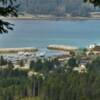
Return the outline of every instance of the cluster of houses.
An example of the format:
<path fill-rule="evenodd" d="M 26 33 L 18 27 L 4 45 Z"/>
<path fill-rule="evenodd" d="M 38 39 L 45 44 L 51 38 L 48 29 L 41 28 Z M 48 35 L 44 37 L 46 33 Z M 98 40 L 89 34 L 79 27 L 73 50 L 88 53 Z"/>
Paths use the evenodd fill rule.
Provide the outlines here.
<path fill-rule="evenodd" d="M 30 63 L 30 61 L 34 60 L 34 61 L 38 59 L 39 58 L 53 58 L 51 59 L 56 58 L 58 58 L 59 61 L 63 62 L 71 58 L 72 56 L 70 53 L 70 48 L 72 52 L 72 50 L 76 50 L 76 48 L 69 47 L 65 46 L 67 47 L 63 46 L 60 46 L 60 49 L 58 45 L 54 46 L 56 45 L 51 45 L 47 47 L 50 49 L 61 50 L 65 51 L 64 52 L 52 53 L 48 52 L 50 53 L 46 53 L 45 51 L 41 52 L 40 51 L 34 52 L 25 52 L 21 51 L 17 53 L 13 54 L 5 54 L 3 55 L 4 59 L 7 59 L 5 60 L 10 61 L 14 64 L 15 68 L 20 68 L 29 69 Z M 91 62 L 91 59 L 89 55 L 100 55 L 100 46 L 95 44 L 91 45 L 90 45 L 87 50 L 86 53 L 87 56 L 85 56 L 81 57 L 79 64 L 79 66 L 74 68 L 75 71 L 82 72 L 86 72 L 86 64 Z M 23 61 L 24 65 L 23 67 L 20 67 L 19 62 L 22 61 Z"/>
<path fill-rule="evenodd" d="M 53 59 L 59 57 L 57 58 L 61 58 L 63 56 L 64 58 L 65 54 L 64 52 L 57 52 L 59 53 L 55 52 L 49 52 L 47 53 L 43 51 L 31 52 L 25 52 L 21 51 L 17 53 L 15 53 L 9 54 L 11 53 L 5 54 L 6 53 L 2 54 L 2 55 L 5 60 L 7 60 L 7 62 L 11 61 L 13 63 L 15 70 L 16 68 L 29 69 L 30 67 L 30 62 L 33 61 L 37 61 L 37 59 L 42 59 L 47 58 L 45 59 L 49 58 L 48 59 L 50 58 Z M 24 66 L 20 66 L 20 63 L 24 63 Z"/>
<path fill-rule="evenodd" d="M 87 64 L 92 62 L 92 60 L 91 56 L 95 57 L 96 56 L 100 56 L 100 45 L 94 44 L 93 44 L 88 47 L 86 52 L 86 56 L 81 57 L 79 64 L 79 66 L 74 68 L 74 71 L 78 71 L 80 73 L 87 72 L 86 67 Z"/>
<path fill-rule="evenodd" d="M 87 54 L 90 55 L 100 55 L 100 45 L 94 44 L 93 44 L 89 46 Z"/>
<path fill-rule="evenodd" d="M 13 63 L 14 67 L 15 68 L 19 68 L 20 66 L 20 62 L 23 62 L 24 66 L 21 66 L 27 69 L 29 69 L 29 61 L 33 59 L 34 59 L 34 53 L 28 52 L 17 52 L 19 53 L 11 54 L 4 54 L 3 57 L 6 61 L 7 59 L 7 62 L 11 61 Z"/>

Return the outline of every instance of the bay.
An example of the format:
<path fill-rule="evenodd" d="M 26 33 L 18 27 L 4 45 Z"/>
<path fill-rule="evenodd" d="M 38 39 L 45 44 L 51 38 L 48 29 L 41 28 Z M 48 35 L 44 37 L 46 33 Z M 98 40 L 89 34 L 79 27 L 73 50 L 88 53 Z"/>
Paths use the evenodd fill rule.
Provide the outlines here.
<path fill-rule="evenodd" d="M 58 21 L 50 20 L 9 20 L 9 22 L 13 23 L 15 26 L 13 31 L 9 31 L 9 33 L 7 34 L 0 35 L 0 48 L 21 47 L 30 47 L 45 48 L 49 45 L 52 44 L 69 45 L 81 47 L 86 47 L 90 45 L 91 44 L 95 43 L 100 44 L 100 20 L 82 20 L 84 21 L 76 20 L 62 20 Z"/>

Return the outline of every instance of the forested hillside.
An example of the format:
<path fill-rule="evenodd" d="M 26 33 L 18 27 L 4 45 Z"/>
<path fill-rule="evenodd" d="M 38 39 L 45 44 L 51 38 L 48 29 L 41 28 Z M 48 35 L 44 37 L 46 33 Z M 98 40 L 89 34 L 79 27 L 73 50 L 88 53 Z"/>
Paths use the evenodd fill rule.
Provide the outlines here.
<path fill-rule="evenodd" d="M 73 16 L 88 16 L 91 11 L 97 11 L 100 9 L 98 8 L 94 8 L 94 6 L 88 3 L 84 3 L 83 0 L 17 0 L 17 1 L 20 5 L 19 9 L 17 9 L 21 12 L 25 12 L 33 14 L 50 14 L 54 15 L 61 16 L 68 14 L 72 15 Z"/>

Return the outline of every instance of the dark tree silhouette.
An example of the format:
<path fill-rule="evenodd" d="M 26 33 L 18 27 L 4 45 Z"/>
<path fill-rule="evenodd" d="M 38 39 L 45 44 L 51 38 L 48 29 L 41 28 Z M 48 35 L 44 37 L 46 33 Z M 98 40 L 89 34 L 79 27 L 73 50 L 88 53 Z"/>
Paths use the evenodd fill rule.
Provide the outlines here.
<path fill-rule="evenodd" d="M 17 12 L 16 7 L 18 6 L 15 6 L 14 2 L 17 0 L 0 0 L 1 7 L 0 8 L 0 16 L 2 16 L 6 17 L 10 15 L 10 16 L 14 16 L 17 17 Z M 7 31 L 9 30 L 13 30 L 12 26 L 14 25 L 10 23 L 2 20 L 1 18 L 0 20 L 0 34 L 5 33 L 9 32 Z"/>
<path fill-rule="evenodd" d="M 89 2 L 92 3 L 96 8 L 96 6 L 100 6 L 100 0 L 84 0 L 84 2 Z"/>

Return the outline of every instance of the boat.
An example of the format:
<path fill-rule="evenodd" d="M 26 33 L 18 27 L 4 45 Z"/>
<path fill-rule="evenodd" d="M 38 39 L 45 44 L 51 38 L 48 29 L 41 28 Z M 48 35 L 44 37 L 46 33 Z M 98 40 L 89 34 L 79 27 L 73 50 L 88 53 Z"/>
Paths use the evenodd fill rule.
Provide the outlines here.
<path fill-rule="evenodd" d="M 42 52 L 37 52 L 36 57 L 44 57 L 46 54 L 46 52 L 44 51 Z"/>

